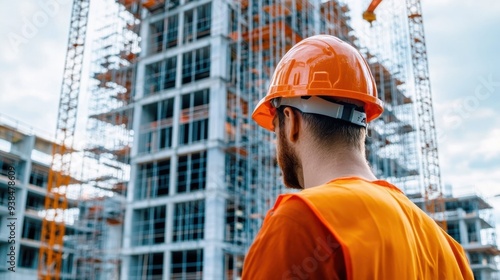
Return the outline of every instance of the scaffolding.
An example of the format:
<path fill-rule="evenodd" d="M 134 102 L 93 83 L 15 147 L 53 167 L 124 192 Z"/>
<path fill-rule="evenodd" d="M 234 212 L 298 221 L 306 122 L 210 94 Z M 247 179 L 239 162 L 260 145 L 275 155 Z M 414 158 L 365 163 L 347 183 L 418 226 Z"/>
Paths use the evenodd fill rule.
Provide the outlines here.
<path fill-rule="evenodd" d="M 250 118 L 252 108 L 265 95 L 273 69 L 285 52 L 302 39 L 315 34 L 332 34 L 348 42 L 360 50 L 369 63 L 378 87 L 379 98 L 385 102 L 385 111 L 379 119 L 370 124 L 366 148 L 367 158 L 376 176 L 388 180 L 401 188 L 408 194 L 421 193 L 419 153 L 417 146 L 414 100 L 408 75 L 409 44 L 404 5 L 395 1 L 386 1 L 382 12 L 389 14 L 382 26 L 375 26 L 376 31 L 361 40 L 351 21 L 350 10 L 351 1 L 304 1 L 300 0 L 268 1 L 256 1 L 240 0 L 229 4 L 230 12 L 229 41 L 230 67 L 228 80 L 226 134 L 227 153 L 226 158 L 226 178 L 228 189 L 233 194 L 227 209 L 227 241 L 240 245 L 246 246 L 259 229 L 265 213 L 272 205 L 277 194 L 285 191 L 275 179 L 279 178 L 273 146 L 274 136 L 268 132 L 258 128 Z M 240 254 L 229 252 L 226 261 L 226 276 L 232 280 L 241 262 Z"/>
<path fill-rule="evenodd" d="M 332 34 L 350 43 L 360 50 L 369 63 L 378 86 L 379 98 L 385 102 L 385 111 L 381 118 L 374 122 L 369 128 L 370 137 L 367 141 L 367 157 L 377 176 L 388 179 L 406 190 L 409 181 L 418 180 L 419 169 L 415 143 L 414 102 L 407 92 L 407 55 L 408 41 L 402 29 L 400 11 L 405 6 L 391 2 L 386 11 L 392 12 L 389 22 L 385 24 L 386 31 L 374 34 L 385 34 L 389 44 L 371 44 L 359 39 L 351 22 L 349 6 L 343 1 L 323 1 L 319 3 L 312 1 L 246 1 L 242 0 L 231 6 L 231 20 L 229 37 L 232 41 L 231 50 L 231 65 L 228 88 L 228 116 L 226 127 L 231 156 L 226 174 L 238 174 L 238 167 L 245 169 L 251 168 L 272 170 L 274 153 L 273 149 L 262 151 L 267 145 L 260 144 L 273 142 L 273 136 L 257 128 L 249 118 L 248 107 L 253 108 L 257 101 L 265 95 L 272 71 L 283 54 L 297 42 L 306 37 L 319 33 Z M 261 177 L 254 174 L 245 178 L 233 177 L 231 186 L 245 185 L 248 180 L 260 185 L 273 174 L 263 172 Z M 264 203 L 257 213 L 269 208 L 269 204 Z M 244 164 L 236 162 L 247 158 L 251 159 Z M 271 158 L 270 165 L 266 166 L 265 157 Z M 261 157 L 254 161 L 254 155 Z"/>
<path fill-rule="evenodd" d="M 367 140 L 367 157 L 376 176 L 387 180 L 399 187 L 409 196 L 420 196 L 423 190 L 422 183 L 421 160 L 418 148 L 418 137 L 415 106 L 417 106 L 410 71 L 410 44 L 408 32 L 406 6 L 398 1 L 387 0 L 378 8 L 377 13 L 378 20 L 369 24 L 358 18 L 354 24 L 356 31 L 359 35 L 358 46 L 367 59 L 377 84 L 378 97 L 384 102 L 384 112 L 380 118 L 371 123 L 369 130 L 370 136 Z M 359 11 L 365 8 L 363 3 L 356 3 L 352 8 Z"/>
<path fill-rule="evenodd" d="M 90 92 L 87 127 L 87 142 L 83 153 L 84 157 L 82 171 L 83 180 L 79 202 L 78 230 L 73 238 L 77 241 L 75 261 L 77 268 L 78 279 L 120 279 L 121 259 L 120 253 L 127 188 L 130 177 L 130 152 L 133 136 L 132 128 L 133 116 L 133 104 L 137 63 L 139 48 L 140 15 L 141 9 L 140 1 L 114 0 L 100 2 L 100 14 L 96 16 L 97 27 L 95 31 L 92 54 Z M 155 7 L 152 0 L 143 4 Z"/>
<path fill-rule="evenodd" d="M 356 47 L 368 61 L 377 84 L 379 97 L 385 104 L 384 114 L 369 126 L 366 154 L 376 176 L 390 181 L 409 193 L 421 191 L 421 176 L 414 111 L 415 104 L 407 72 L 409 67 L 408 36 L 403 5 L 394 0 L 384 2 L 381 9 L 388 20 L 373 25 L 377 35 L 366 35 L 354 22 L 351 10 L 360 4 L 341 0 L 318 0 L 156 1 L 108 0 L 103 2 L 94 44 L 89 110 L 82 189 L 75 260 L 80 279 L 117 279 L 121 277 L 136 279 L 160 279 L 170 272 L 171 279 L 238 279 L 241 275 L 244 255 L 261 226 L 265 215 L 279 194 L 287 191 L 282 185 L 274 146 L 275 134 L 258 127 L 251 119 L 251 112 L 259 100 L 265 96 L 275 67 L 283 55 L 296 43 L 309 36 L 323 33 L 334 35 Z M 111 239 L 118 240 L 112 247 L 107 246 Z"/>

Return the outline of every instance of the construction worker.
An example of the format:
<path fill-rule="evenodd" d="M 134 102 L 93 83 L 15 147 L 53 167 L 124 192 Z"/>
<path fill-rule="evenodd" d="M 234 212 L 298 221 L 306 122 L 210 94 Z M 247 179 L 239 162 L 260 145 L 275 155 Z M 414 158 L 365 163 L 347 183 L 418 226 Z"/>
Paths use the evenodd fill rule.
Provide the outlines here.
<path fill-rule="evenodd" d="M 296 193 L 280 195 L 268 214 L 245 259 L 242 279 L 252 279 L 399 279 L 474 279 L 462 247 L 443 230 L 427 215 L 406 197 L 397 187 L 375 177 L 365 159 L 366 124 L 381 115 L 383 111 L 382 103 L 377 97 L 376 85 L 367 63 L 357 50 L 334 36 L 318 35 L 303 40 L 286 53 L 277 66 L 267 95 L 257 104 L 252 117 L 260 126 L 277 134 L 277 159 L 283 175 L 284 184 L 289 188 L 301 190 Z"/>

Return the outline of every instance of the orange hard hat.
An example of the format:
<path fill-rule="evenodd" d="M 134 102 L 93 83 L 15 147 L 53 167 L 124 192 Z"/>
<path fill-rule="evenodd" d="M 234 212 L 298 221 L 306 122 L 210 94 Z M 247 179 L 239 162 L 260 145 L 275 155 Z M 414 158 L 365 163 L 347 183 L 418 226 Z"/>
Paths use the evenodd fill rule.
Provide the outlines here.
<path fill-rule="evenodd" d="M 383 113 L 383 102 L 377 98 L 377 91 L 375 82 L 367 63 L 360 53 L 353 47 L 334 36 L 328 35 L 317 35 L 305 39 L 296 44 L 285 54 L 276 67 L 267 95 L 260 100 L 253 112 L 252 117 L 260 126 L 271 131 L 274 130 L 273 121 L 276 105 L 271 104 L 273 99 L 282 100 L 280 105 L 287 105 L 301 109 L 307 107 L 307 97 L 317 96 L 335 98 L 343 101 L 348 100 L 353 100 L 363 104 L 362 112 L 364 124 L 373 120 Z M 347 120 L 353 116 L 352 112 L 358 112 L 357 117 L 361 118 L 359 112 L 351 110 L 350 117 L 344 118 L 347 114 L 342 111 L 345 103 L 330 102 L 335 113 L 324 113 L 325 107 L 324 101 L 319 107 L 311 103 L 308 110 L 302 112 L 316 113 Z M 317 101 L 325 99 L 317 98 L 309 98 Z M 301 100 L 291 102 L 292 98 Z M 304 106 L 293 106 L 300 103 Z"/>

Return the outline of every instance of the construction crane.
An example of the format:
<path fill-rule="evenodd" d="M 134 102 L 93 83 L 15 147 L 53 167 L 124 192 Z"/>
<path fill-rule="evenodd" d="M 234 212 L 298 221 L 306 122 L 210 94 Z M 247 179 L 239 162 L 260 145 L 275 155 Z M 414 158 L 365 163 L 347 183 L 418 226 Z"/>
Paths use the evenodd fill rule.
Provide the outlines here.
<path fill-rule="evenodd" d="M 77 117 L 78 102 L 82 70 L 90 0 L 74 0 L 72 6 L 72 10 L 67 51 L 66 55 L 62 86 L 59 102 L 56 132 L 56 140 L 53 145 L 51 167 L 49 173 L 47 192 L 45 199 L 45 216 L 42 223 L 41 246 L 39 251 L 38 278 L 46 280 L 53 279 L 60 279 L 62 264 L 63 247 L 65 230 L 65 221 L 64 214 L 68 206 L 66 194 L 68 187 L 72 182 L 71 177 L 71 160 L 73 149 L 74 135 Z"/>
<path fill-rule="evenodd" d="M 447 225 L 444 217 L 440 218 L 435 217 L 435 213 L 444 213 L 445 209 L 445 203 L 443 197 L 442 192 L 435 122 L 434 117 L 427 52 L 422 14 L 421 0 L 406 0 L 407 15 L 412 64 L 415 87 L 415 93 L 419 125 L 418 126 L 420 142 L 420 149 L 422 160 L 422 178 L 424 189 L 424 202 L 426 212 L 435 218 L 437 224 L 446 230 Z M 371 24 L 376 18 L 374 11 L 383 0 L 372 0 L 368 8 L 363 14 L 363 18 Z"/>

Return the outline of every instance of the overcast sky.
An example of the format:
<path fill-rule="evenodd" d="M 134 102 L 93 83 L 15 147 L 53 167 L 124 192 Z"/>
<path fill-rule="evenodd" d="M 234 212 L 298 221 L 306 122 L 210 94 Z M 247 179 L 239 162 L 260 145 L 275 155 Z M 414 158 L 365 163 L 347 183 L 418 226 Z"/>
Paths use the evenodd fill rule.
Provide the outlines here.
<path fill-rule="evenodd" d="M 435 0 L 423 0 L 423 8 L 436 122 L 439 136 L 439 151 L 443 182 L 451 184 L 458 190 L 479 190 L 487 196 L 500 193 L 500 79 L 500 1 L 481 0 L 471 1 Z M 24 1 L 0 1 L 0 17 L 2 21 L 0 28 L 0 114 L 9 116 L 32 126 L 36 129 L 54 133 L 70 16 L 70 0 L 24 0 Z"/>

